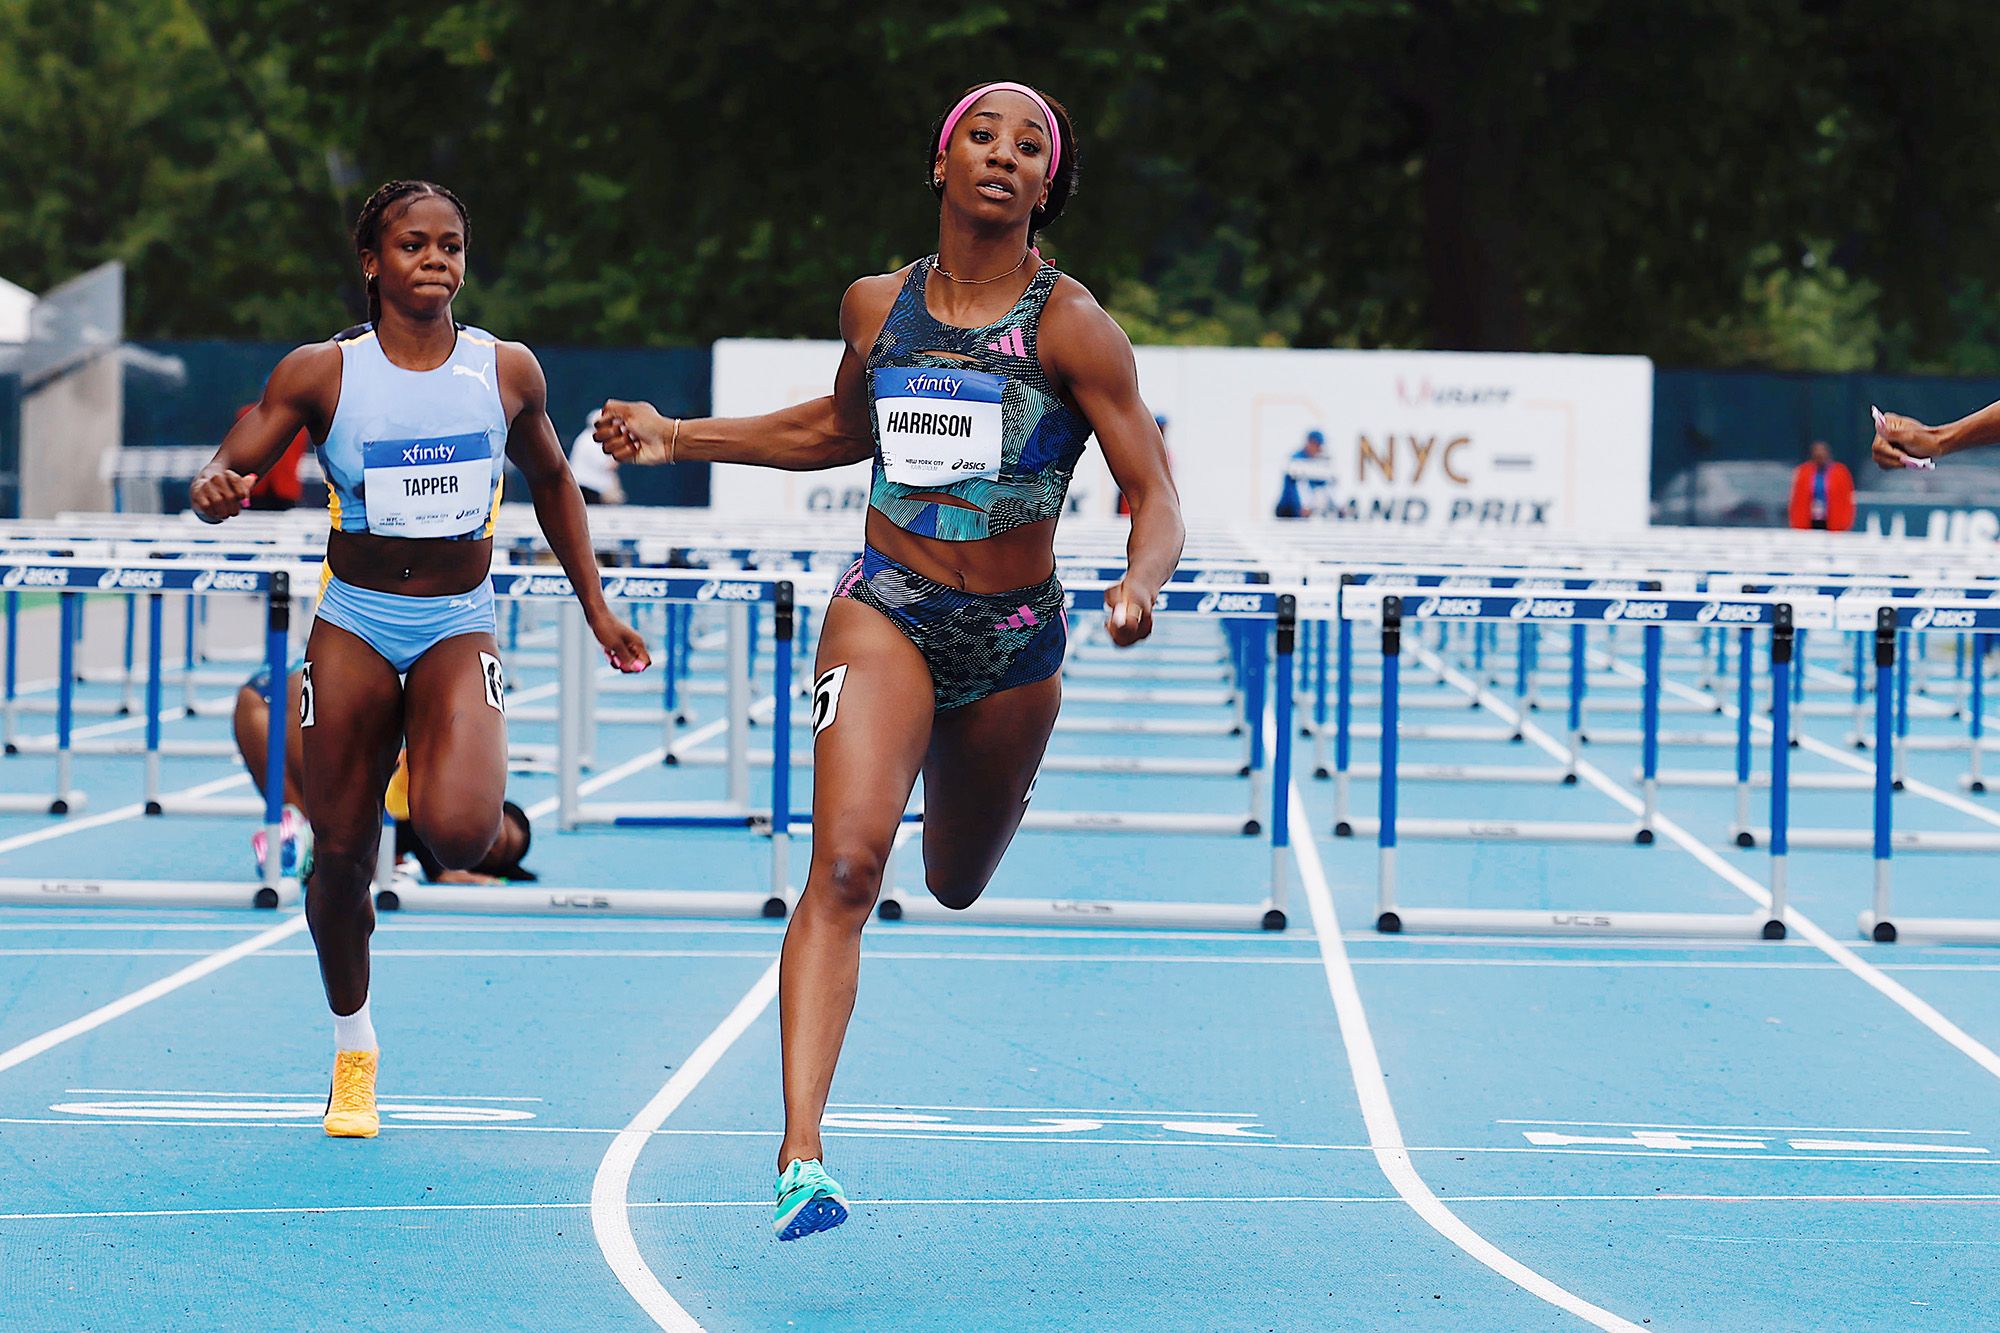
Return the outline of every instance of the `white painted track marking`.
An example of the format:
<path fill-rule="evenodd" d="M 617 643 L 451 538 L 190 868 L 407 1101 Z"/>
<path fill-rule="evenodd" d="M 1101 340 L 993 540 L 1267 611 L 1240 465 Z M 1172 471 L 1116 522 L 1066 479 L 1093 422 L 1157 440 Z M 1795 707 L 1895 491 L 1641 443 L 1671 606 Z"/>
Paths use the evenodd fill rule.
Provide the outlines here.
<path fill-rule="evenodd" d="M 590 1203 L 561 1201 L 520 1201 L 452 1204 L 314 1205 L 232 1208 L 0 1213 L 0 1223 L 15 1222 L 206 1217 L 316 1216 L 338 1214 L 584 1210 Z M 1727 1203 L 1897 1205 L 1986 1205 L 2000 1201 L 2000 1194 L 1884 1195 L 1820 1194 L 1698 1194 L 1649 1192 L 1645 1194 L 1493 1195 L 1440 1195 L 1446 1203 Z M 855 1204 L 871 1207 L 1010 1207 L 1291 1204 L 1402 1204 L 1396 1195 L 1269 1195 L 1265 1196 L 1093 1196 L 1034 1198 L 855 1199 Z M 765 1209 L 771 1201 L 761 1200 L 639 1201 L 626 1205 L 634 1210 Z"/>
<path fill-rule="evenodd" d="M 1399 1196 L 1434 1230 L 1489 1269 L 1533 1295 L 1601 1329 L 1637 1332 L 1639 1326 L 1566 1290 L 1498 1249 L 1457 1216 L 1418 1174 L 1406 1146 L 1346 952 L 1312 829 L 1314 824 L 1294 781 L 1289 794 L 1290 820 L 1295 831 L 1294 856 L 1320 946 L 1326 976 L 1373 1155 Z"/>
<path fill-rule="evenodd" d="M 71 1039 L 110 1022 L 134 1010 L 304 930 L 307 923 L 302 912 L 246 940 L 227 947 L 60 1026 L 43 1033 L 0 1054 L 0 1071 L 8 1070 Z"/>
<path fill-rule="evenodd" d="M 596 1240 L 618 1281 L 660 1328 L 683 1333 L 700 1333 L 701 1325 L 666 1291 L 640 1254 L 630 1223 L 627 1189 L 640 1153 L 665 1120 L 676 1110 L 733 1044 L 771 1004 L 778 992 L 779 963 L 774 960 L 715 1030 L 711 1032 L 624 1129 L 617 1134 L 599 1166 L 592 1186 L 591 1217 Z"/>
<path fill-rule="evenodd" d="M 1860 957 L 1793 906 L 1786 907 L 1785 924 L 1993 1076 L 2000 1079 L 2000 1056 L 1952 1022 L 1927 1002 Z M 1418 659 L 1438 668 L 1452 685 L 1504 721 L 1514 723 L 1526 738 L 1550 755 L 1568 762 L 1568 747 L 1505 704 L 1427 650 L 1419 650 Z M 1655 829 L 1758 904 L 1769 907 L 1769 892 L 1662 812 L 1655 815 Z M 1580 760 L 1574 765 L 1578 776 L 1637 816 L 1644 811 L 1639 797 L 1588 762 Z"/>

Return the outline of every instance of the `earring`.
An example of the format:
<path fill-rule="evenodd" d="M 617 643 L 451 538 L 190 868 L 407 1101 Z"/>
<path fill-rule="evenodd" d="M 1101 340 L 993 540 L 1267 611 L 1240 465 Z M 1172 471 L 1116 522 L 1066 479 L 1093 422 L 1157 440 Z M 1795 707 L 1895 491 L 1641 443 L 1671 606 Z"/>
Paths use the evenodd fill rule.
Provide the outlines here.
<path fill-rule="evenodd" d="M 944 185 L 943 177 L 934 177 L 933 184 L 934 189 L 942 189 Z"/>

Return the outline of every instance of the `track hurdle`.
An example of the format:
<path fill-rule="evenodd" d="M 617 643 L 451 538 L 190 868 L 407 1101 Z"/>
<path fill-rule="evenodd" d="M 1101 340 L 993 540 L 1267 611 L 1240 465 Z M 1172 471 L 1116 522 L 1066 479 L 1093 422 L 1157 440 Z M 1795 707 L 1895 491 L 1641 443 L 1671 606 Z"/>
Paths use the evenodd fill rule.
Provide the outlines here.
<path fill-rule="evenodd" d="M 1890 603 L 1872 607 L 1876 695 L 1872 827 L 1865 831 L 1834 829 L 1796 831 L 1800 846 L 1869 849 L 1873 863 L 1872 905 L 1858 916 L 1858 925 L 1863 937 L 1883 944 L 1900 940 L 1991 944 L 2000 942 L 2000 919 L 1897 916 L 1892 905 L 1892 862 L 1895 852 L 2000 852 L 2000 833 L 1992 834 L 1894 829 L 1893 811 L 1896 771 L 1893 734 L 1900 721 L 1895 678 L 1906 673 L 1905 643 L 1913 636 L 1943 632 L 1989 633 L 2000 629 L 2000 607 L 1983 600 L 1963 602 Z M 1843 625 L 1853 628 L 1871 608 L 1842 606 Z"/>
<path fill-rule="evenodd" d="M 279 848 L 287 727 L 270 727 L 265 758 L 265 796 L 261 804 L 269 855 L 262 883 L 72 879 L 0 878 L 0 902 L 80 905 L 201 907 L 244 906 L 272 909 L 299 901 L 298 882 L 283 877 Z M 192 595 L 213 581 L 217 571 L 189 564 L 108 566 L 66 560 L 0 563 L 0 583 L 18 571 L 17 583 L 31 576 L 43 586 L 64 587 L 59 699 L 74 689 L 72 626 L 80 588 L 146 588 L 156 615 L 164 594 Z M 263 594 L 266 603 L 265 658 L 277 682 L 282 682 L 289 649 L 291 600 L 289 571 L 281 569 L 248 569 L 238 566 L 226 572 L 241 583 L 237 590 Z M 58 710 L 58 791 L 67 790 L 69 780 L 69 713 Z M 148 679 L 149 737 L 157 741 L 160 679 L 157 671 Z M 62 809 L 49 808 L 51 813 L 64 814 L 74 807 L 64 801 Z M 158 748 L 152 749 L 148 766 L 157 764 Z"/>
<path fill-rule="evenodd" d="M 1398 809 L 1396 683 L 1402 657 L 1406 601 L 1400 596 L 1349 589 L 1342 599 L 1341 616 L 1380 627 L 1384 679 L 1381 772 L 1376 820 L 1378 885 L 1377 928 L 1381 932 L 1629 935 L 1647 937 L 1782 938 L 1787 855 L 1787 747 L 1773 746 L 1771 908 L 1747 914 L 1605 910 L 1536 910 L 1408 907 L 1398 897 L 1397 852 L 1402 836 L 1543 841 L 1623 841 L 1650 845 L 1657 811 L 1657 742 L 1643 748 L 1643 811 L 1636 829 L 1632 824 L 1403 819 Z M 1790 604 L 1764 600 L 1651 595 L 1640 598 L 1593 596 L 1543 597 L 1466 595 L 1443 599 L 1426 598 L 1409 607 L 1422 618 L 1596 624 L 1623 621 L 1643 624 L 1646 681 L 1643 732 L 1649 739 L 1658 736 L 1657 702 L 1663 625 L 1675 623 L 1765 624 L 1773 628 L 1773 696 L 1789 699 L 1794 620 Z"/>

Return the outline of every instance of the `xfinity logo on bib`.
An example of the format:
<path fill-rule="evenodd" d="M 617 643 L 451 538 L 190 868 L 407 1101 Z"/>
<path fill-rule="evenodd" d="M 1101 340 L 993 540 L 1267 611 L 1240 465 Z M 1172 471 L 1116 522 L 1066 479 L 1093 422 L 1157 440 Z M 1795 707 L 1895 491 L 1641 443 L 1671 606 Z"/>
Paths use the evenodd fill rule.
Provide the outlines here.
<path fill-rule="evenodd" d="M 1604 613 L 1604 620 L 1608 622 L 1622 619 L 1638 621 L 1665 621 L 1668 615 L 1667 603 L 1654 601 L 1632 601 L 1618 598 L 1609 604 Z"/>
<path fill-rule="evenodd" d="M 98 577 L 97 586 L 101 589 L 158 589 L 164 586 L 163 572 L 158 570 L 129 570 L 107 569 Z"/>
<path fill-rule="evenodd" d="M 69 583 L 69 570 L 65 568 L 48 569 L 40 568 L 12 567 L 0 579 L 0 587 L 66 587 Z"/>
<path fill-rule="evenodd" d="M 909 391 L 916 394 L 944 394 L 948 396 L 956 397 L 963 383 L 961 379 L 937 375 L 918 375 L 911 378 L 907 383 Z"/>
<path fill-rule="evenodd" d="M 406 464 L 437 463 L 452 461 L 455 455 L 454 445 L 448 443 L 414 443 L 402 449 L 402 461 Z"/>
<path fill-rule="evenodd" d="M 1704 605 L 1698 612 L 1696 618 L 1697 623 L 1720 623 L 1751 624 L 1760 623 L 1761 608 L 1754 604 L 1726 604 L 1711 602 Z"/>
<path fill-rule="evenodd" d="M 706 601 L 715 600 L 750 602 L 759 600 L 760 587 L 754 584 L 728 583 L 720 581 L 709 581 L 699 588 L 696 595 L 697 600 Z"/>
<path fill-rule="evenodd" d="M 192 590 L 198 592 L 211 591 L 256 591 L 259 578 L 255 573 L 208 570 L 198 574 L 192 584 Z"/>
<path fill-rule="evenodd" d="M 1917 612 L 1911 620 L 1912 630 L 1939 629 L 1972 629 L 1977 624 L 1977 612 L 1971 609 L 1946 609 L 1926 607 Z"/>

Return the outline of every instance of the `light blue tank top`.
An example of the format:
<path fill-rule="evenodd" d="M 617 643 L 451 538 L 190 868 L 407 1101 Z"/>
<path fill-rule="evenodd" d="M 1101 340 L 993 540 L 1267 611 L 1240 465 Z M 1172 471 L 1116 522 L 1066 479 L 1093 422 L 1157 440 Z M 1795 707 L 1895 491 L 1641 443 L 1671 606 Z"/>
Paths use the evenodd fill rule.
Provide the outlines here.
<path fill-rule="evenodd" d="M 445 363 L 430 371 L 410 371 L 394 365 L 383 352 L 373 327 L 365 324 L 335 336 L 343 357 L 340 395 L 336 413 L 318 454 L 327 481 L 330 519 L 336 530 L 398 537 L 477 539 L 491 536 L 500 502 L 507 430 L 498 381 L 497 338 L 483 330 L 459 325 L 453 353 Z"/>

